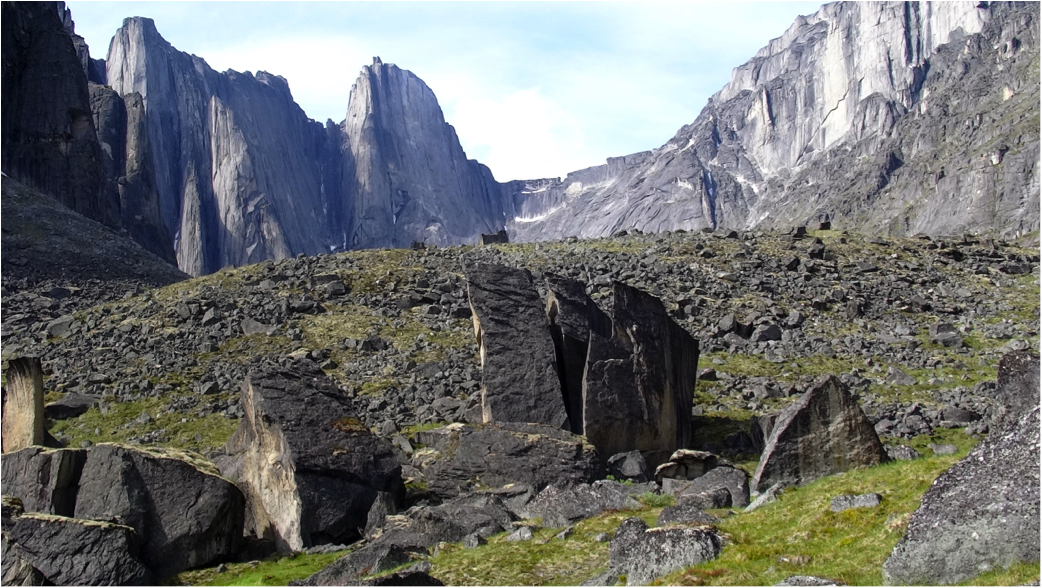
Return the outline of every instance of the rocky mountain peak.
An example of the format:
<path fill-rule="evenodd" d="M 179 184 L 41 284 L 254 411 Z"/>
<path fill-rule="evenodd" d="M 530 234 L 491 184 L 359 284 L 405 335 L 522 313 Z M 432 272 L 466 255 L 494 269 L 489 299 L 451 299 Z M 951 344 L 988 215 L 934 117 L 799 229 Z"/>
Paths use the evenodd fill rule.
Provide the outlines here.
<path fill-rule="evenodd" d="M 498 185 L 487 168 L 467 158 L 452 127 L 447 124 L 433 91 L 415 75 L 392 64 L 385 64 L 377 56 L 371 66 L 364 66 L 351 92 L 347 116 L 342 126 L 345 137 L 344 151 L 354 175 L 346 177 L 346 192 L 354 195 L 351 248 L 404 247 L 415 241 L 439 245 L 475 242 L 481 233 L 491 233 L 501 228 L 504 220 Z"/>

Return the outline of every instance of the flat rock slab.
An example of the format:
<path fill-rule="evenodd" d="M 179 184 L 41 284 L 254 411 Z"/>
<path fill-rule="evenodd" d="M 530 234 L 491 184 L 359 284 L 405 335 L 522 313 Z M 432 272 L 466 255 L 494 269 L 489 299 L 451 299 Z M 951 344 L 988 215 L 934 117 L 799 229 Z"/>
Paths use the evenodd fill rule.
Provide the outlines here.
<path fill-rule="evenodd" d="M 702 525 L 710 525 L 718 523 L 720 520 L 716 517 L 705 512 L 701 509 L 691 505 L 675 505 L 663 509 L 660 514 L 657 520 L 657 526 L 664 526 L 669 524 Z"/>
<path fill-rule="evenodd" d="M 920 507 L 911 515 L 906 532 L 885 563 L 883 569 L 884 581 L 889 584 L 953 584 L 970 579 L 985 571 L 1007 567 L 1016 562 L 1039 562 L 1040 547 L 1039 406 L 1018 420 L 1016 427 L 989 435 L 964 458 L 939 476 L 923 496 Z"/>
<path fill-rule="evenodd" d="M 244 496 L 235 485 L 219 475 L 215 467 L 198 456 L 162 448 L 139 448 L 110 444 L 99 444 L 89 449 L 80 479 L 75 508 L 75 518 L 101 520 L 113 518 L 136 531 L 141 540 L 141 559 L 159 577 L 166 577 L 184 570 L 231 558 L 239 549 L 243 535 Z"/>
<path fill-rule="evenodd" d="M 774 483 L 803 484 L 827 475 L 886 462 L 889 458 L 873 426 L 847 388 L 837 377 L 829 375 L 818 380 L 813 387 L 780 413 L 765 443 L 765 448 L 750 486 L 761 491 Z"/>
<path fill-rule="evenodd" d="M 655 471 L 655 478 L 657 483 L 661 484 L 663 478 L 668 478 L 688 480 L 692 480 L 702 476 L 712 469 L 716 467 L 720 459 L 717 455 L 704 451 L 685 449 L 679 449 L 670 456 L 669 461 L 658 466 Z"/>
<path fill-rule="evenodd" d="M 600 480 L 592 484 L 552 485 L 547 487 L 534 498 L 524 509 L 524 518 L 542 518 L 543 526 L 556 528 L 563 527 L 598 514 L 606 510 L 636 509 L 641 506 L 639 502 L 627 494 L 620 483 L 607 480 Z"/>
<path fill-rule="evenodd" d="M 481 398 L 484 422 L 526 422 L 544 424 L 570 429 L 559 377 L 555 367 L 555 350 L 546 314 L 531 274 L 528 270 L 479 263 L 466 268 L 467 287 L 482 364 Z"/>
<path fill-rule="evenodd" d="M 663 484 L 663 491 L 673 495 L 679 498 L 690 495 L 713 493 L 723 489 L 726 493 L 726 503 L 722 506 L 745 507 L 749 502 L 749 477 L 747 473 L 740 469 L 728 466 L 720 466 L 710 470 L 702 476 L 691 480 L 674 480 L 666 477 L 663 482 L 668 482 L 668 492 L 666 483 Z"/>
<path fill-rule="evenodd" d="M 387 493 L 395 505 L 405 498 L 400 466 L 389 441 L 373 435 L 354 413 L 349 401 L 329 378 L 310 361 L 298 361 L 287 367 L 269 365 L 251 372 L 241 391 L 241 404 L 247 410 L 239 428 L 225 447 L 229 457 L 219 460 L 222 472 L 237 483 L 247 498 L 246 531 L 257 536 L 273 539 L 281 552 L 289 552 L 324 543 L 345 543 L 360 536 L 367 524 L 368 513 L 381 491 Z"/>
<path fill-rule="evenodd" d="M 834 497 L 830 504 L 830 510 L 837 513 L 854 508 L 872 508 L 880 505 L 883 497 L 875 492 L 861 495 L 842 495 Z"/>
<path fill-rule="evenodd" d="M 132 528 L 126 526 L 36 513 L 24 513 L 5 498 L 2 527 L 3 533 L 5 577 L 11 564 L 16 564 L 31 576 L 42 577 L 46 582 L 55 585 L 152 585 L 156 578 L 138 557 L 138 545 L 137 536 Z M 33 573 L 25 567 L 30 567 L 38 573 Z"/>
<path fill-rule="evenodd" d="M 514 484 L 527 484 L 539 490 L 554 482 L 590 483 L 604 476 L 596 449 L 582 438 L 554 426 L 519 423 L 494 423 L 482 425 L 453 424 L 443 428 L 419 433 L 418 438 L 431 451 L 415 453 L 412 464 L 421 469 L 428 482 L 429 492 L 446 499 L 467 492 L 477 485 L 494 488 Z"/>
<path fill-rule="evenodd" d="M 722 547 L 722 539 L 714 531 L 693 527 L 669 527 L 649 529 L 641 518 L 631 518 L 623 521 L 611 542 L 609 550 L 609 568 L 616 575 L 626 574 L 628 585 L 645 585 L 657 578 L 679 569 L 715 559 L 719 554 Z"/>

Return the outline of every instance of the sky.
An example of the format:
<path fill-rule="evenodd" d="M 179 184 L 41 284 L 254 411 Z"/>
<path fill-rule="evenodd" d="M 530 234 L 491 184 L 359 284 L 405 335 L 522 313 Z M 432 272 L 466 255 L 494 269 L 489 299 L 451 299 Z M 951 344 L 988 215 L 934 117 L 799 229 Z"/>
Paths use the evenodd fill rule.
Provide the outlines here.
<path fill-rule="evenodd" d="M 469 158 L 488 164 L 497 181 L 561 177 L 569 172 L 604 163 L 606 159 L 663 146 L 682 126 L 693 121 L 711 96 L 730 80 L 731 70 L 749 60 L 762 47 L 788 29 L 797 16 L 814 13 L 822 2 L 787 1 L 733 2 L 157 2 L 69 0 L 77 33 L 85 38 L 94 58 L 105 58 L 110 40 L 126 16 L 152 17 L 161 35 L 177 49 L 203 58 L 214 70 L 265 71 L 285 77 L 298 104 L 313 120 L 341 122 L 346 114 L 352 83 L 375 56 L 413 72 L 432 89 Z"/>

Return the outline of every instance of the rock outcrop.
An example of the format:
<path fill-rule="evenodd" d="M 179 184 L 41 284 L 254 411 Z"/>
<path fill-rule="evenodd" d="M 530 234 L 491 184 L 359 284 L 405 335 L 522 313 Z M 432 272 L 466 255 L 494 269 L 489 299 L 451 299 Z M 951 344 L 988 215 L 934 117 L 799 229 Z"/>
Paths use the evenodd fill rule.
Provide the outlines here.
<path fill-rule="evenodd" d="M 606 510 L 629 510 L 639 508 L 641 504 L 626 493 L 620 483 L 607 480 L 600 480 L 590 484 L 558 484 L 548 486 L 523 508 L 525 518 L 541 518 L 544 527 L 563 527 L 597 515 Z"/>
<path fill-rule="evenodd" d="M 679 569 L 715 559 L 722 548 L 722 540 L 714 531 L 695 527 L 677 527 L 649 528 L 641 518 L 629 518 L 622 522 L 611 542 L 609 553 L 610 572 L 617 576 L 625 573 L 627 585 L 645 585 L 657 578 Z"/>
<path fill-rule="evenodd" d="M 484 422 L 529 422 L 568 428 L 569 418 L 563 399 L 560 381 L 555 370 L 555 350 L 546 316 L 530 272 L 498 265 L 477 264 L 466 269 L 467 288 L 482 365 L 481 397 Z"/>
<path fill-rule="evenodd" d="M 242 423 L 225 448 L 229 456 L 217 460 L 222 472 L 238 484 L 247 498 L 246 530 L 249 534 L 275 541 L 280 551 L 289 552 L 324 543 L 344 543 L 360 536 L 367 523 L 367 514 L 380 492 L 388 493 L 396 505 L 405 497 L 401 469 L 389 442 L 372 434 L 358 418 L 335 383 L 310 362 L 300 361 L 288 368 L 266 367 L 253 371 L 242 387 L 241 401 L 246 410 Z"/>
<path fill-rule="evenodd" d="M 227 265 L 239 265 L 300 254 L 328 253 L 332 230 L 322 212 L 339 204 L 334 185 L 327 196 L 323 186 L 327 135 L 322 125 L 307 118 L 293 100 L 285 79 L 266 73 L 215 72 L 201 59 L 176 50 L 160 36 L 152 19 L 128 17 L 112 39 L 106 61 L 107 82 L 120 96 L 139 94 L 148 144 L 138 128 L 127 126 L 138 150 L 150 151 L 161 226 L 152 228 L 172 235 L 179 268 L 192 275 L 207 274 Z M 146 177 L 140 186 L 123 193 L 131 206 L 150 205 Z M 127 151 L 128 165 L 147 154 Z M 146 194 L 132 192 L 143 187 Z"/>
<path fill-rule="evenodd" d="M 955 234 L 980 231 L 1010 237 L 1039 230 L 1038 115 L 1038 4 L 1029 3 L 862 3 L 833 2 L 802 18 L 733 72 L 731 82 L 713 96 L 698 117 L 659 149 L 608 159 L 606 164 L 570 173 L 563 179 L 520 181 L 502 185 L 515 213 L 507 227 L 512 242 L 576 237 L 601 237 L 632 228 L 651 233 L 679 229 L 764 227 L 785 228 L 831 216 L 831 227 L 897 234 Z"/>
<path fill-rule="evenodd" d="M 3 398 L 2 445 L 3 453 L 13 452 L 35 445 L 43 445 L 45 433 L 44 396 L 42 367 L 39 357 L 19 357 L 11 359 L 6 373 L 7 387 Z"/>
<path fill-rule="evenodd" d="M 554 426 L 518 423 L 494 423 L 483 425 L 454 424 L 443 428 L 419 433 L 417 438 L 428 448 L 415 453 L 412 463 L 421 469 L 431 492 L 440 497 L 453 497 L 477 485 L 495 488 L 515 483 L 528 484 L 539 490 L 554 482 L 590 483 L 602 477 L 604 471 L 596 450 L 583 439 Z"/>
<path fill-rule="evenodd" d="M 40 580 L 52 585 L 153 585 L 157 579 L 138 557 L 138 540 L 133 528 L 117 524 L 34 513 L 25 513 L 17 501 L 4 495 L 2 523 L 3 563 L 5 585 L 7 580 Z"/>
<path fill-rule="evenodd" d="M 583 433 L 606 456 L 633 450 L 641 450 L 650 467 L 656 467 L 677 449 L 688 446 L 691 434 L 691 416 L 699 353 L 698 342 L 669 316 L 660 300 L 645 292 L 617 281 L 612 285 L 613 295 L 612 318 L 613 330 L 611 338 L 604 338 L 591 329 L 587 363 L 583 387 Z"/>
<path fill-rule="evenodd" d="M 612 321 L 587 294 L 585 284 L 577 280 L 553 274 L 547 274 L 545 278 L 547 289 L 546 311 L 554 344 L 556 359 L 556 367 L 560 380 L 572 433 L 583 434 L 583 383 L 586 373 L 586 367 L 591 331 L 603 338 L 611 337 Z"/>
<path fill-rule="evenodd" d="M 890 460 L 876 432 L 845 384 L 834 376 L 824 376 L 795 402 L 780 413 L 765 443 L 765 447 L 751 484 L 752 488 L 762 492 L 774 483 L 803 484 L 824 476 L 855 468 L 876 465 Z"/>
<path fill-rule="evenodd" d="M 906 532 L 882 568 L 887 584 L 954 584 L 974 577 L 985 571 L 1007 567 L 1016 562 L 1038 562 L 1040 550 L 1039 407 L 1035 407 L 1020 419 L 1016 426 L 992 433 L 964 458 L 938 477 L 923 496 L 920 507 L 911 515 Z"/>
<path fill-rule="evenodd" d="M 212 464 L 173 450 L 135 448 L 101 443 L 89 450 L 79 481 L 75 505 L 75 517 L 79 519 L 116 521 L 133 529 L 140 539 L 140 558 L 157 577 L 166 577 L 184 570 L 230 559 L 238 552 L 243 534 L 244 499 L 242 492 L 229 481 L 220 476 Z"/>
<path fill-rule="evenodd" d="M 345 165 L 344 170 L 345 193 L 350 195 L 349 247 L 353 248 L 406 247 L 415 242 L 439 245 L 477 242 L 481 234 L 495 233 L 504 227 L 505 213 L 501 204 L 499 188 L 487 167 L 466 158 L 453 128 L 446 123 L 434 93 L 415 75 L 392 64 L 384 64 L 377 56 L 372 64 L 363 68 L 351 92 L 346 119 L 343 124 Z"/>

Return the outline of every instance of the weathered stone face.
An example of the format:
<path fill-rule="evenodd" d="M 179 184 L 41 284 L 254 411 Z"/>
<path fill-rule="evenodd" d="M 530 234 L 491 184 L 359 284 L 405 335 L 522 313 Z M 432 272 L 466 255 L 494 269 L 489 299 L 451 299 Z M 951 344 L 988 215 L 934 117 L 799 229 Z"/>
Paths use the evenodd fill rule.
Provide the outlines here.
<path fill-rule="evenodd" d="M 1023 415 L 1039 405 L 1040 391 L 1039 377 L 1040 373 L 1040 359 L 1037 354 L 1027 351 L 1006 353 L 999 362 L 997 377 L 997 388 L 995 396 L 997 404 L 993 418 L 993 424 L 997 429 L 1015 425 Z"/>
<path fill-rule="evenodd" d="M 850 394 L 846 386 L 834 376 L 828 376 L 820 380 L 794 403 L 780 413 L 765 443 L 765 448 L 753 478 L 752 487 L 761 491 L 775 483 L 802 484 L 824 476 L 859 467 L 875 465 L 889 460 L 876 432 L 855 399 Z"/>
<path fill-rule="evenodd" d="M 380 492 L 387 492 L 396 504 L 404 497 L 401 467 L 394 456 L 390 443 L 373 435 L 356 416 L 333 382 L 312 364 L 300 360 L 290 368 L 267 367 L 252 373 L 242 388 L 241 401 L 247 414 L 226 448 L 230 456 L 219 461 L 223 473 L 235 480 L 247 497 L 247 532 L 274 540 L 282 552 L 296 551 L 318 543 L 341 543 L 359 537 L 367 522 L 367 514 Z"/>
<path fill-rule="evenodd" d="M 31 446 L 44 444 L 45 425 L 42 370 L 39 358 L 31 357 L 24 357 L 11 359 L 6 375 L 7 381 L 7 392 L 3 404 L 2 437 L 3 453 L 13 452 Z"/>
<path fill-rule="evenodd" d="M 568 428 L 568 418 L 562 394 L 560 381 L 554 367 L 555 351 L 546 316 L 530 272 L 497 265 L 477 264 L 466 269 L 469 296 L 482 362 L 482 406 L 484 422 L 530 422 Z"/>
<path fill-rule="evenodd" d="M 625 574 L 627 585 L 644 585 L 659 577 L 679 569 L 715 559 L 722 548 L 722 542 L 719 536 L 709 530 L 687 527 L 648 528 L 644 521 L 638 518 L 630 518 L 622 522 L 611 543 L 609 554 L 610 569 L 617 574 Z"/>
<path fill-rule="evenodd" d="M 25 513 L 5 496 L 2 531 L 4 578 L 8 582 L 18 576 L 29 579 L 43 579 L 54 585 L 150 585 L 155 583 L 156 577 L 138 557 L 138 538 L 133 528 L 116 524 L 35 513 Z"/>
<path fill-rule="evenodd" d="M 477 481 L 483 487 L 498 487 L 516 483 L 528 484 L 539 490 L 554 482 L 589 483 L 604 476 L 596 449 L 581 438 L 554 426 L 518 423 L 493 423 L 482 425 L 455 425 L 419 433 L 419 440 L 435 453 L 416 454 L 413 464 L 421 469 L 428 482 L 430 491 L 440 497 L 453 497 L 467 490 Z"/>
<path fill-rule="evenodd" d="M 614 285 L 613 336 L 607 340 L 591 332 L 584 386 L 584 433 L 604 456 L 636 449 L 645 453 L 651 467 L 657 466 L 678 448 L 685 447 L 690 440 L 692 399 L 697 376 L 698 342 L 670 318 L 659 299 L 617 281 Z"/>
<path fill-rule="evenodd" d="M 5 494 L 19 498 L 26 511 L 72 517 L 75 509 L 76 495 L 87 452 L 83 449 L 47 449 L 37 446 L 4 455 L 2 462 L 2 476 L 3 490 Z"/>
<path fill-rule="evenodd" d="M 988 570 L 1004 568 L 1018 561 L 1038 562 L 1040 548 L 1039 407 L 1036 406 L 1009 429 L 993 432 L 964 458 L 938 477 L 923 496 L 920 507 L 911 515 L 906 532 L 884 565 L 883 575 L 886 584 L 956 584 Z"/>
<path fill-rule="evenodd" d="M 244 500 L 242 492 L 228 480 L 219 476 L 213 465 L 177 451 L 160 449 L 139 449 L 121 445 L 99 444 L 88 451 L 76 495 L 75 516 L 80 519 L 107 520 L 114 519 L 134 529 L 141 541 L 141 560 L 160 578 L 184 570 L 227 559 L 236 554 L 242 539 Z"/>

